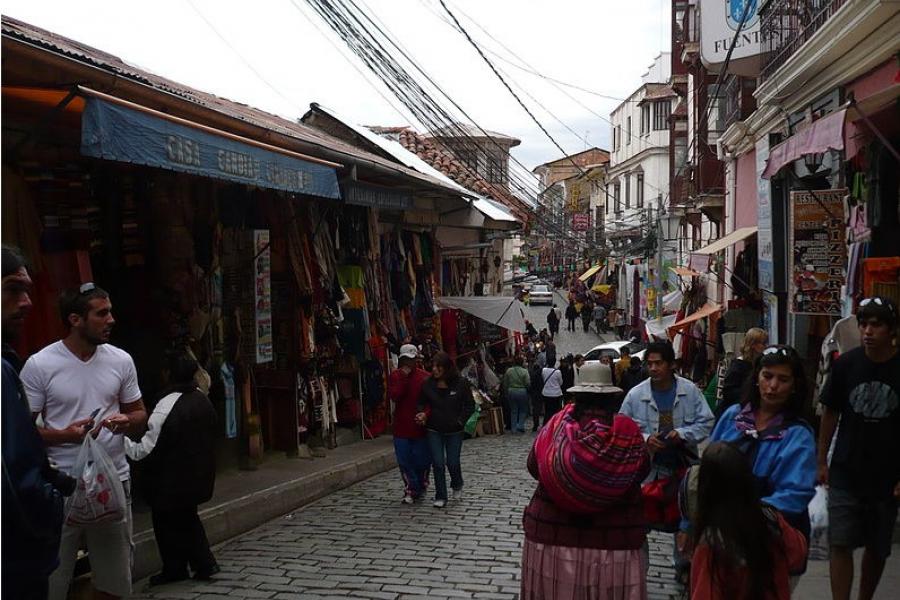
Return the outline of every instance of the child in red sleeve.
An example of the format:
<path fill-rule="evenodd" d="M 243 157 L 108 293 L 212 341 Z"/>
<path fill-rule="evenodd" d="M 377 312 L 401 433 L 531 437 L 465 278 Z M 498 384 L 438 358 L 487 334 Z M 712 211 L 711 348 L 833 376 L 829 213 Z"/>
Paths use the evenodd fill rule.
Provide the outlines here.
<path fill-rule="evenodd" d="M 416 411 L 423 383 L 428 379 L 429 374 L 417 366 L 418 350 L 413 344 L 407 344 L 400 347 L 399 368 L 391 373 L 388 379 L 388 394 L 394 405 L 393 431 L 395 452 L 406 491 L 401 501 L 405 504 L 411 504 L 423 495 L 427 487 L 431 462 L 431 456 L 427 440 L 425 427 L 415 422 Z"/>
<path fill-rule="evenodd" d="M 699 474 L 698 500 L 691 574 L 691 600 L 791 600 L 789 573 L 802 565 L 807 553 L 807 542 L 801 533 L 790 526 L 774 508 L 758 502 L 757 484 L 746 456 L 736 448 L 724 442 L 715 442 L 704 452 Z"/>

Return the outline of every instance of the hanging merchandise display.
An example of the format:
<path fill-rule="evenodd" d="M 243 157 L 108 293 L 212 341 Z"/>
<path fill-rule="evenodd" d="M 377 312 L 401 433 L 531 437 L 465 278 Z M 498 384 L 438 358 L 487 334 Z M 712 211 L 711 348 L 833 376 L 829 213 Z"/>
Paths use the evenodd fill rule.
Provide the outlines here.
<path fill-rule="evenodd" d="M 255 282 L 255 326 L 256 346 L 255 359 L 257 364 L 271 362 L 273 358 L 273 332 L 271 286 L 271 254 L 269 230 L 254 230 L 255 264 L 254 268 Z"/>

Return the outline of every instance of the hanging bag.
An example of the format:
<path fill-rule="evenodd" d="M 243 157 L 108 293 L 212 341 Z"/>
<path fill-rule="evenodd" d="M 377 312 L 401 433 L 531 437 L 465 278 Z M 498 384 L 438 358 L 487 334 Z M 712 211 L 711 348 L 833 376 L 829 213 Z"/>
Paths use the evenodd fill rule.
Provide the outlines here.
<path fill-rule="evenodd" d="M 116 468 L 112 460 L 99 442 L 91 435 L 86 435 L 75 464 L 73 473 L 77 481 L 76 490 L 67 503 L 66 524 L 74 526 L 88 525 L 96 523 L 124 520 L 126 513 L 126 496 Z"/>

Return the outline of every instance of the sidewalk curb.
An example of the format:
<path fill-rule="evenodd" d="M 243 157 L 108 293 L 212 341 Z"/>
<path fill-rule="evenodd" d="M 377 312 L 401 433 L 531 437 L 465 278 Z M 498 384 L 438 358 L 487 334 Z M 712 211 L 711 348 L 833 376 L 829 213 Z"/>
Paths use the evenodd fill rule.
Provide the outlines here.
<path fill-rule="evenodd" d="M 392 448 L 378 449 L 364 459 L 352 458 L 327 470 L 313 473 L 254 492 L 233 500 L 201 510 L 199 514 L 205 527 L 210 544 L 218 544 L 255 528 L 269 521 L 313 502 L 327 495 L 396 467 L 396 459 Z M 152 529 L 134 534 L 134 561 L 132 573 L 134 582 L 160 570 L 161 564 Z"/>

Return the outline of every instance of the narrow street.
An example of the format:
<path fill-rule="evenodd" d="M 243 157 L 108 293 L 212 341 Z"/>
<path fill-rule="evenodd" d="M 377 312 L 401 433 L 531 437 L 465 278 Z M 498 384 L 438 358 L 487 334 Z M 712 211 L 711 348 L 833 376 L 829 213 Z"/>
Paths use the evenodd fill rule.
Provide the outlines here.
<path fill-rule="evenodd" d="M 576 332 L 566 331 L 566 321 L 564 317 L 560 326 L 560 333 L 556 336 L 554 341 L 557 347 L 557 358 L 559 359 L 570 353 L 574 354 L 585 353 L 597 345 L 619 339 L 614 333 L 598 335 L 592 323 L 589 332 L 584 332 L 581 319 L 576 320 Z M 549 305 L 534 305 L 526 307 L 526 318 L 533 323 L 538 330 L 548 327 L 546 318 L 550 309 Z M 566 306 L 565 296 L 557 290 L 553 296 L 560 310 L 564 314 Z"/>
<path fill-rule="evenodd" d="M 159 600 L 215 600 L 227 598 L 267 598 L 289 600 L 356 597 L 388 600 L 422 598 L 475 598 L 512 600 L 518 597 L 520 556 L 522 540 L 521 514 L 536 484 L 523 466 L 534 435 L 492 436 L 466 441 L 463 451 L 463 469 L 466 486 L 463 501 L 450 503 L 444 511 L 433 509 L 429 503 L 407 506 L 400 504 L 401 489 L 399 476 L 394 469 L 339 492 L 227 542 L 215 550 L 222 572 L 209 583 L 190 582 L 168 585 L 146 591 L 146 581 L 136 583 L 136 598 Z M 680 598 L 666 557 L 671 556 L 670 538 L 652 538 L 649 599 Z"/>

